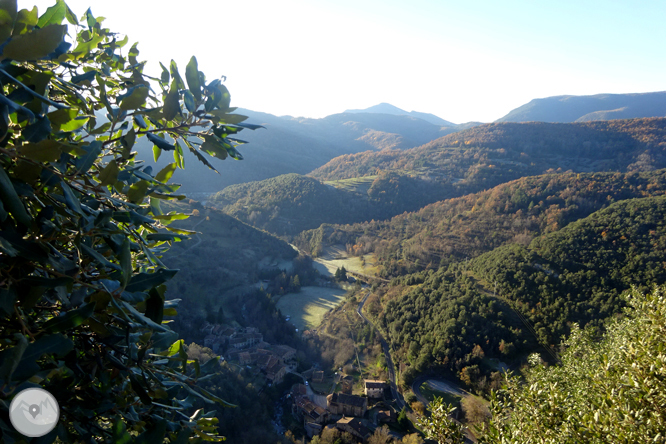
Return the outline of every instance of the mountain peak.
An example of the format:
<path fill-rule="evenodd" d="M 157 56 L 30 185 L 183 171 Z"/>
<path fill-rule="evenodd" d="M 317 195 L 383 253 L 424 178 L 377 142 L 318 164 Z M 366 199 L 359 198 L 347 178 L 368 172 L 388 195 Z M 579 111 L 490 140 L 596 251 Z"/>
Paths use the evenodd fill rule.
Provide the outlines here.
<path fill-rule="evenodd" d="M 401 115 L 405 115 L 417 118 L 439 126 L 454 126 L 456 125 L 443 119 L 433 114 L 414 111 L 408 112 L 395 106 L 385 102 L 364 109 L 349 109 L 344 112 L 347 113 L 373 113 L 382 114 Z"/>

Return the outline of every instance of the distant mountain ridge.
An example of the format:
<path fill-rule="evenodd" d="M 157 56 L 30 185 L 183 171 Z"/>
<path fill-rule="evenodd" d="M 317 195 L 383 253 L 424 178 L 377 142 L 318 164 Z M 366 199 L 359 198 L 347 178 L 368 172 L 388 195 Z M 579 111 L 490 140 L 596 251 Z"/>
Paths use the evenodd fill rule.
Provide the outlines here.
<path fill-rule="evenodd" d="M 566 95 L 535 99 L 513 110 L 505 116 L 495 122 L 524 122 L 535 121 L 557 123 L 564 123 L 651 117 L 666 117 L 666 91 L 659 92 L 622 94 L 602 94 L 583 96 Z"/>
<path fill-rule="evenodd" d="M 409 112 L 390 104 L 384 102 L 365 109 L 349 109 L 344 112 L 356 114 L 361 113 L 372 113 L 398 115 L 405 115 L 415 117 L 429 122 L 436 125 L 455 127 L 456 124 L 445 120 L 433 114 L 414 111 Z"/>
<path fill-rule="evenodd" d="M 242 132 L 242 139 L 249 143 L 238 148 L 245 160 L 240 162 L 229 160 L 222 162 L 212 159 L 210 163 L 220 171 L 219 175 L 211 171 L 185 150 L 187 169 L 177 170 L 174 176 L 175 182 L 183 184 L 182 192 L 216 192 L 230 185 L 262 180 L 290 173 L 305 174 L 325 164 L 335 157 L 345 154 L 392 149 L 402 150 L 422 145 L 445 135 L 458 131 L 458 127 L 449 127 L 436 124 L 412 116 L 368 113 L 362 114 L 340 113 L 318 119 L 286 116 L 280 117 L 266 113 L 239 108 L 238 113 L 249 117 L 248 122 L 262 125 L 266 128 Z M 154 165 L 151 145 L 144 137 L 137 142 L 138 157 L 158 170 L 174 160 L 166 154 Z"/>

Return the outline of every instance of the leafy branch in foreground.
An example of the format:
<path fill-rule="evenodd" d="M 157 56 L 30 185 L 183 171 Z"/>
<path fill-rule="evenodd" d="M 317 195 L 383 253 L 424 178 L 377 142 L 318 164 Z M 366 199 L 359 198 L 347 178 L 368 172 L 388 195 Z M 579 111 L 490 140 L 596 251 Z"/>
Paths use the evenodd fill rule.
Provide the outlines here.
<path fill-rule="evenodd" d="M 184 347 L 164 319 L 175 314 L 176 301 L 165 301 L 165 283 L 177 272 L 166 268 L 159 258 L 172 242 L 187 238 L 189 232 L 169 225 L 185 216 L 161 211 L 160 201 L 185 197 L 177 194 L 178 186 L 169 182 L 176 168 L 184 168 L 184 148 L 213 169 L 207 157 L 242 159 L 235 135 L 245 128 L 255 129 L 259 126 L 244 124 L 245 117 L 232 112 L 229 92 L 219 79 L 208 82 L 193 57 L 187 65 L 184 81 L 174 61 L 156 79 L 145 74 L 136 44 L 124 53 L 128 40 L 106 29 L 89 9 L 80 21 L 62 0 L 39 16 L 37 8 L 18 10 L 15 0 L 0 1 L 0 211 L 0 440 L 9 443 L 23 439 L 8 422 L 8 403 L 22 389 L 39 385 L 53 393 L 60 405 L 61 418 L 57 427 L 39 442 L 65 441 L 156 442 L 218 441 L 213 412 L 190 412 L 196 399 L 214 405 L 228 404 L 195 384 L 219 366 L 214 359 L 201 366 L 197 360 L 188 360 Z M 157 173 L 134 159 L 132 148 L 139 137 L 149 138 L 156 159 L 165 151 L 172 151 L 175 161 Z"/>
<path fill-rule="evenodd" d="M 427 438 L 435 441 L 441 444 L 462 444 L 465 440 L 465 428 L 463 425 L 451 418 L 451 416 L 456 409 L 453 405 L 444 402 L 442 397 L 437 397 L 429 404 L 430 417 L 421 417 L 417 420 L 417 424 L 422 430 Z"/>
<path fill-rule="evenodd" d="M 570 337 L 565 343 L 567 350 L 562 356 L 562 365 L 546 367 L 536 355 L 530 358 L 532 366 L 523 383 L 517 377 L 509 377 L 507 386 L 494 396 L 491 403 L 494 417 L 480 442 L 489 444 L 498 443 L 613 443 L 664 442 L 666 435 L 666 357 L 664 351 L 664 339 L 666 332 L 666 288 L 657 286 L 652 293 L 644 295 L 634 289 L 627 297 L 628 307 L 623 318 L 611 321 L 602 340 L 596 342 L 589 331 L 574 328 Z"/>

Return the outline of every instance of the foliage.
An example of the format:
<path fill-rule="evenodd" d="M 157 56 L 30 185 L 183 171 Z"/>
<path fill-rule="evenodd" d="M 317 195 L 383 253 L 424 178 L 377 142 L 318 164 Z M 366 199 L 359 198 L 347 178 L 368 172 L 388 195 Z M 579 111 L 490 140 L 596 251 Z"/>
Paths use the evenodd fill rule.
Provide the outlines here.
<path fill-rule="evenodd" d="M 524 178 L 501 185 L 489 190 L 431 204 L 414 213 L 405 213 L 385 221 L 375 221 L 346 226 L 325 226 L 315 230 L 302 233 L 296 240 L 296 244 L 303 249 L 332 244 L 346 244 L 349 253 L 359 255 L 373 252 L 384 276 L 395 276 L 430 268 L 436 269 L 454 262 L 474 257 L 507 243 L 519 243 L 526 245 L 537 235 L 555 231 L 616 201 L 640 197 L 663 195 L 666 191 L 666 171 L 660 170 L 647 173 L 612 173 L 550 174 Z"/>
<path fill-rule="evenodd" d="M 341 268 L 337 268 L 335 273 L 334 276 L 335 280 L 340 281 L 347 281 L 347 271 L 343 265 Z"/>
<path fill-rule="evenodd" d="M 565 345 L 567 350 L 561 355 L 561 365 L 546 366 L 536 357 L 530 359 L 532 366 L 527 373 L 524 383 L 515 377 L 509 377 L 505 388 L 494 397 L 492 405 L 494 418 L 481 443 L 616 443 L 661 442 L 666 434 L 666 417 L 664 410 L 666 395 L 663 340 L 666 329 L 666 288 L 660 287 L 645 295 L 634 289 L 627 297 L 628 307 L 624 317 L 614 320 L 609 324 L 602 340 L 597 342 L 592 333 L 575 327 Z"/>
<path fill-rule="evenodd" d="M 211 200 L 226 213 L 255 226 L 280 235 L 286 234 L 292 235 L 308 229 L 313 229 L 324 223 L 352 223 L 376 219 L 384 219 L 406 211 L 412 211 L 447 195 L 439 193 L 429 184 L 404 174 L 382 173 L 375 178 L 368 189 L 363 192 L 330 186 L 312 178 L 295 174 L 287 174 L 256 182 L 251 182 L 230 186 L 212 196 Z"/>
<path fill-rule="evenodd" d="M 640 156 L 646 153 L 653 159 L 649 162 L 649 169 L 662 168 L 666 166 L 664 154 L 664 138 L 666 130 L 666 118 L 651 118 L 574 123 L 549 123 L 539 122 L 517 123 L 492 123 L 453 133 L 418 147 L 402 151 L 390 150 L 343 155 L 313 171 L 310 176 L 323 180 L 333 180 L 374 175 L 381 171 L 403 171 L 418 172 L 425 179 L 460 190 L 459 195 L 482 190 L 520 177 L 541 174 L 552 168 L 579 172 L 590 171 L 632 171 Z"/>
<path fill-rule="evenodd" d="M 430 417 L 422 417 L 417 420 L 417 423 L 424 433 L 426 438 L 434 440 L 440 444 L 461 444 L 465 441 L 464 426 L 451 418 L 450 417 L 456 408 L 443 402 L 442 398 L 436 398 L 429 404 Z"/>
<path fill-rule="evenodd" d="M 622 306 L 621 293 L 634 285 L 647 286 L 666 283 L 664 267 L 666 230 L 666 197 L 654 197 L 621 201 L 545 236 L 535 239 L 528 248 L 515 244 L 500 247 L 469 262 L 458 263 L 435 271 L 429 270 L 394 279 L 388 288 L 381 288 L 367 299 L 365 313 L 375 319 L 395 351 L 394 360 L 411 363 L 409 369 L 403 373 L 403 380 L 409 384 L 415 373 L 436 370 L 452 373 L 467 385 L 483 393 L 497 385 L 499 373 L 491 358 L 510 362 L 546 346 L 556 361 L 554 348 L 562 336 L 569 333 L 571 323 L 592 324 L 601 328 L 605 319 L 619 312 Z"/>
<path fill-rule="evenodd" d="M 189 231 L 172 227 L 169 223 L 187 216 L 161 211 L 160 201 L 177 198 L 178 185 L 168 184 L 175 169 L 183 167 L 183 149 L 188 149 L 212 169 L 204 153 L 219 158 L 241 158 L 234 135 L 249 125 L 229 107 L 229 93 L 219 79 L 207 82 L 194 57 L 187 64 L 184 81 L 173 60 L 157 80 L 145 74 L 136 44 L 124 52 L 128 40 L 108 30 L 88 9 L 81 22 L 61 0 L 39 17 L 36 8 L 18 11 L 15 0 L 1 3 L 0 35 L 4 43 L 0 71 L 0 226 L 0 337 L 1 430 L 3 443 L 20 438 L 6 420 L 9 401 L 19 390 L 39 384 L 54 394 L 60 405 L 60 424 L 45 440 L 73 441 L 99 439 L 110 442 L 140 442 L 218 440 L 213 413 L 190 412 L 197 399 L 209 405 L 229 405 L 194 383 L 220 367 L 216 358 L 204 364 L 188 359 L 183 343 L 163 320 L 175 314 L 176 301 L 165 302 L 165 283 L 178 271 L 166 268 L 160 258 L 169 243 L 188 237 Z M 142 136 L 152 142 L 155 158 L 170 150 L 175 161 L 157 173 L 135 161 L 134 142 Z M 71 42 L 64 37 L 73 29 Z"/>

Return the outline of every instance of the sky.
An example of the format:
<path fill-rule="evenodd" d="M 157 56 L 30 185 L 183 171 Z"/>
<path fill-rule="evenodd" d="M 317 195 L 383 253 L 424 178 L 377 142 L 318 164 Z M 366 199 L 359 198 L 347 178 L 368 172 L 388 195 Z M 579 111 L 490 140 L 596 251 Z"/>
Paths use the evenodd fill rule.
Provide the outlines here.
<path fill-rule="evenodd" d="M 148 61 L 146 73 L 160 74 L 158 62 L 176 61 L 183 69 L 193 54 L 209 80 L 224 75 L 235 106 L 273 114 L 318 118 L 350 109 L 366 108 L 385 101 L 402 109 L 431 113 L 456 124 L 471 121 L 491 122 L 537 97 L 666 91 L 666 1 L 564 0 L 553 1 L 471 0 L 381 0 L 233 0 L 129 0 L 98 1 L 65 0 L 78 17 L 90 6 L 94 15 L 106 17 L 105 26 L 139 42 L 140 59 Z M 42 14 L 54 1 L 18 1 L 20 9 L 36 6 Z"/>

